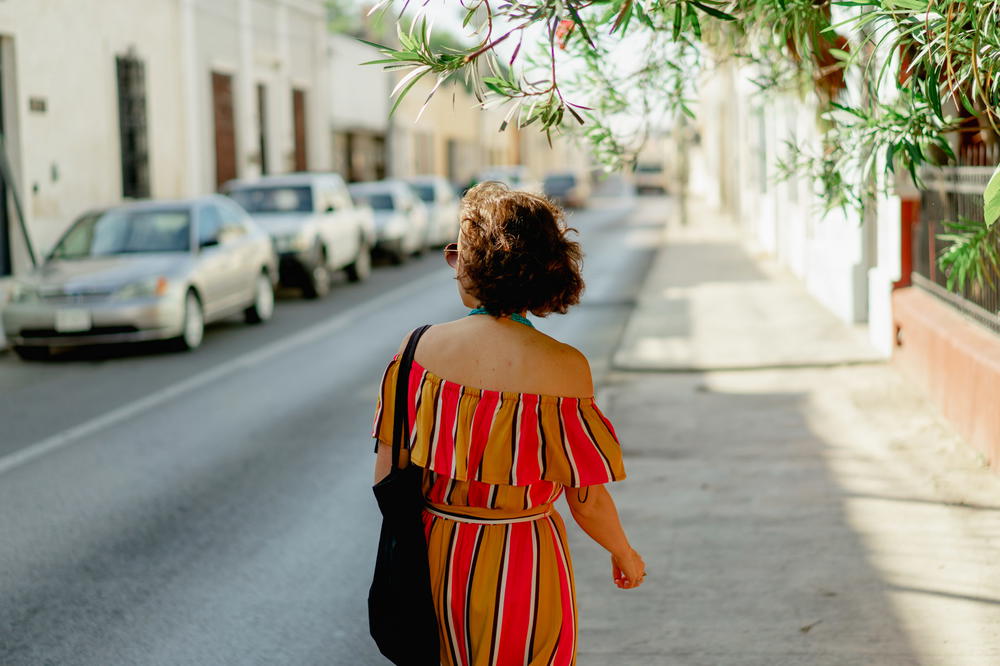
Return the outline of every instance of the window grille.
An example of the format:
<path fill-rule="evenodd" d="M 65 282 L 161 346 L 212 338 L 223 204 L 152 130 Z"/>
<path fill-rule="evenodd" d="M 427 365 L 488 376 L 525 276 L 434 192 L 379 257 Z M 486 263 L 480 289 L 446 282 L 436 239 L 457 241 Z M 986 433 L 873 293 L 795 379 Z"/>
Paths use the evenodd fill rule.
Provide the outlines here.
<path fill-rule="evenodd" d="M 122 196 L 126 198 L 144 198 L 150 196 L 145 77 L 144 63 L 133 54 L 116 57 L 122 184 Z"/>

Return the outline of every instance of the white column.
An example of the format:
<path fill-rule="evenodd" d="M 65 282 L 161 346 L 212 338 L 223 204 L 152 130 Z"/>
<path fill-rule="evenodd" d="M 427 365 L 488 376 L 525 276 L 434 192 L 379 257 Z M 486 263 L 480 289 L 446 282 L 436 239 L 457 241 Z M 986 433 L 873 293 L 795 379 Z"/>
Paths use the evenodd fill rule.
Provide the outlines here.
<path fill-rule="evenodd" d="M 239 66 L 236 83 L 237 95 L 235 108 L 238 158 L 237 172 L 240 177 L 252 177 L 260 175 L 261 169 L 257 136 L 258 129 L 254 89 L 255 83 L 253 57 L 253 26 L 250 0 L 239 0 L 239 18 L 238 22 L 239 38 Z M 255 154 L 259 154 L 257 159 L 252 159 Z"/>
<path fill-rule="evenodd" d="M 180 34 L 181 48 L 184 127 L 184 135 L 186 159 L 184 190 L 185 196 L 196 196 L 207 190 L 204 185 L 202 137 L 206 135 L 198 121 L 199 89 L 197 83 L 196 48 L 194 13 L 195 0 L 181 0 Z"/>
<path fill-rule="evenodd" d="M 274 144 L 277 149 L 274 154 L 273 173 L 284 173 L 292 171 L 294 166 L 294 146 L 290 70 L 290 54 L 288 12 L 286 0 L 277 0 L 276 17 L 276 39 L 278 59 L 274 88 L 274 101 L 268 105 L 274 117 L 275 140 Z"/>

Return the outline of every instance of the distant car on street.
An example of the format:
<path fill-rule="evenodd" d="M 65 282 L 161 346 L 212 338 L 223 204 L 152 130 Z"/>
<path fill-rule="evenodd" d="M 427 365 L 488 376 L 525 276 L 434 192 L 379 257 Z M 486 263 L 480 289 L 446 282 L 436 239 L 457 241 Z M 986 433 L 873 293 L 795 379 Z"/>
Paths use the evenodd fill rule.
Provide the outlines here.
<path fill-rule="evenodd" d="M 417 176 L 405 179 L 427 208 L 429 218 L 427 242 L 431 246 L 444 245 L 455 240 L 458 236 L 459 224 L 459 200 L 454 189 L 447 179 L 439 176 Z"/>
<path fill-rule="evenodd" d="M 350 194 L 358 205 L 365 205 L 373 209 L 376 232 L 376 250 L 386 253 L 393 263 L 402 263 L 408 255 L 421 253 L 427 248 L 428 220 L 428 209 L 405 181 L 392 179 L 388 180 L 349 184 Z"/>
<path fill-rule="evenodd" d="M 231 181 L 225 184 L 223 191 L 247 210 L 257 224 L 270 234 L 279 257 L 281 283 L 286 286 L 299 287 L 306 298 L 319 298 L 329 293 L 333 271 L 343 270 L 351 282 L 366 280 L 370 272 L 371 251 L 375 241 L 375 227 L 371 212 L 355 206 L 342 177 L 333 173 L 299 173 Z"/>
<path fill-rule="evenodd" d="M 665 171 L 662 163 L 657 161 L 639 161 L 636 166 L 634 172 L 633 177 L 636 189 L 639 194 L 647 193 L 666 194 L 668 190 Z"/>
<path fill-rule="evenodd" d="M 505 166 L 494 166 L 486 168 L 478 172 L 474 179 L 477 184 L 488 181 L 495 181 L 503 183 L 513 190 L 521 190 L 539 194 L 543 193 L 541 183 L 531 179 L 527 167 L 520 165 L 509 165 Z"/>
<path fill-rule="evenodd" d="M 589 182 L 585 176 L 581 176 L 574 171 L 560 171 L 547 173 L 543 181 L 543 192 L 546 197 L 560 205 L 569 208 L 582 208 L 586 206 L 590 193 Z"/>
<path fill-rule="evenodd" d="M 42 264 L 17 280 L 10 301 L 1 314 L 4 332 L 14 352 L 27 361 L 47 358 L 52 347 L 169 339 L 182 349 L 196 349 L 202 342 L 205 324 L 241 312 L 248 323 L 260 323 L 271 318 L 274 307 L 274 284 L 277 278 L 277 261 L 270 239 L 238 204 L 218 194 L 189 200 L 137 202 L 85 213 L 71 225 Z"/>

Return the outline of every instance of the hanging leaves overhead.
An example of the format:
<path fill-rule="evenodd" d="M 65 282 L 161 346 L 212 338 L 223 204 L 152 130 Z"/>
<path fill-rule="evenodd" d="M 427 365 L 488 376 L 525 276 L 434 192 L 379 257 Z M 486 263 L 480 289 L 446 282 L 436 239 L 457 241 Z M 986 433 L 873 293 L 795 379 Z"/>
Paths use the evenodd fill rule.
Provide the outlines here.
<path fill-rule="evenodd" d="M 412 2 L 417 17 L 399 37 L 400 47 L 378 46 L 386 57 L 376 63 L 410 70 L 410 78 L 395 91 L 396 103 L 421 77 L 433 76 L 438 87 L 462 76 L 484 107 L 509 106 L 500 128 L 534 126 L 551 138 L 554 133 L 575 132 L 587 139 L 596 157 L 611 169 L 632 164 L 647 135 L 679 114 L 692 115 L 691 102 L 701 69 L 725 58 L 753 67 L 762 90 L 790 90 L 813 98 L 826 133 L 819 154 L 793 144 L 781 165 L 785 175 L 809 169 L 827 205 L 862 206 L 889 187 L 898 169 L 919 185 L 921 167 L 954 163 L 953 136 L 980 133 L 994 140 L 1000 136 L 1000 11 L 995 0 L 959 2 L 940 0 L 442 0 Z M 459 6 L 476 43 L 464 49 L 431 49 L 427 24 L 421 20 L 431 2 L 447 2 Z M 983 201 L 983 229 L 991 229 L 1000 215 L 1000 169 L 989 182 Z M 405 9 L 410 1 L 379 0 L 373 11 Z M 983 243 L 994 237 L 986 233 L 975 236 Z"/>

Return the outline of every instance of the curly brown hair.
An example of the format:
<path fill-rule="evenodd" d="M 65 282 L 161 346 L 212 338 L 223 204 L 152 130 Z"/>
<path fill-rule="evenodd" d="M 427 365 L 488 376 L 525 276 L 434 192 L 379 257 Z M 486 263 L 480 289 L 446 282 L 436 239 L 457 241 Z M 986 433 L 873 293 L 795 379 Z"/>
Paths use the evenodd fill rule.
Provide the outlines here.
<path fill-rule="evenodd" d="M 527 311 L 538 316 L 566 312 L 569 307 L 579 302 L 584 286 L 581 270 L 583 254 L 579 243 L 566 237 L 568 232 L 578 230 L 566 226 L 563 211 L 545 198 L 525 192 L 512 190 L 502 183 L 489 181 L 476 185 L 463 196 L 460 213 L 462 240 L 459 275 L 469 293 L 479 299 L 482 307 L 496 317 Z"/>

